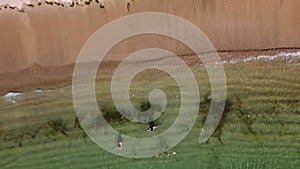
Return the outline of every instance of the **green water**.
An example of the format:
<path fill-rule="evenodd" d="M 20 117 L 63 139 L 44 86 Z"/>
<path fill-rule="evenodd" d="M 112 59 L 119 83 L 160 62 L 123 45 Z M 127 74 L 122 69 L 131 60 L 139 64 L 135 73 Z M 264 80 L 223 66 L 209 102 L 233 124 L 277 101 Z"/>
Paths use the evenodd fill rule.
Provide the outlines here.
<path fill-rule="evenodd" d="M 272 62 L 253 62 L 230 65 L 225 66 L 227 78 L 228 99 L 232 104 L 230 110 L 223 118 L 217 130 L 207 143 L 199 144 L 198 140 L 200 132 L 208 110 L 208 103 L 201 104 L 198 118 L 192 130 L 182 142 L 167 152 L 150 158 L 138 159 L 132 159 L 116 156 L 107 152 L 99 147 L 85 135 L 83 131 L 74 127 L 75 114 L 72 103 L 71 92 L 71 87 L 37 93 L 29 92 L 25 93 L 18 99 L 16 105 L 2 100 L 0 102 L 0 111 L 2 115 L 0 123 L 1 142 L 0 151 L 0 168 L 6 169 L 29 168 L 70 168 L 139 169 L 166 169 L 170 168 L 175 169 L 222 168 L 261 169 L 278 169 L 283 168 L 298 169 L 300 165 L 300 90 L 299 63 L 285 63 L 274 61 Z M 147 124 L 118 123 L 112 122 L 113 127 L 129 135 L 147 135 Z M 176 113 L 167 113 L 175 110 L 176 100 L 173 100 L 166 114 L 159 119 L 164 121 L 164 125 L 158 129 L 157 133 L 161 132 L 169 126 L 176 117 Z M 49 122 L 60 119 L 63 123 L 65 134 L 52 128 Z M 205 89 L 201 89 L 201 99 L 210 92 Z M 202 86 L 207 86 L 208 81 L 200 82 Z M 199 71 L 200 75 L 204 72 Z"/>

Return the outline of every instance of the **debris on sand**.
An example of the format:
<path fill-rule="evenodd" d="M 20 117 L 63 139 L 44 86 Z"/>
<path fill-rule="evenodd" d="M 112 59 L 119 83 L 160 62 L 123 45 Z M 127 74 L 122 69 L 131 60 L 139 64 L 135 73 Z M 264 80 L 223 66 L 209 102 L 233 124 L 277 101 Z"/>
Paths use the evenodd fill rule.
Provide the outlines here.
<path fill-rule="evenodd" d="M 20 94 L 22 93 L 11 92 L 7 93 L 4 97 L 3 95 L 4 100 L 6 100 L 6 101 L 14 103 L 14 104 L 17 103 L 16 100 L 17 97 L 22 95 Z"/>

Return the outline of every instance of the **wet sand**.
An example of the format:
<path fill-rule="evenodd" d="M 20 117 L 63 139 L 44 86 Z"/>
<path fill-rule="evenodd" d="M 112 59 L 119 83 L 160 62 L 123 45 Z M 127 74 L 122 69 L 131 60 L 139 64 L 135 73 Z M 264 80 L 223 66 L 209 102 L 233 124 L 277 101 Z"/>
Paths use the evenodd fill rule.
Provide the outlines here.
<path fill-rule="evenodd" d="M 176 0 L 169 1 L 163 0 L 105 0 L 74 3 L 34 2 L 24 5 L 20 8 L 7 6 L 1 6 L 0 15 L 0 82 L 1 93 L 12 90 L 24 90 L 30 88 L 35 88 L 46 85 L 54 86 L 63 83 L 70 83 L 73 66 L 83 45 L 94 32 L 111 21 L 120 17 L 139 12 L 165 12 L 177 15 L 191 22 L 201 29 L 210 39 L 221 54 L 222 60 L 251 56 L 257 54 L 272 54 L 284 51 L 297 51 L 300 47 L 300 14 L 297 9 L 300 4 L 299 0 L 253 0 L 249 1 L 231 0 L 208 0 L 188 1 Z M 119 61 L 128 53 L 134 49 L 140 49 L 148 46 L 152 46 L 161 41 L 160 36 L 136 39 L 135 43 L 123 43 L 116 52 L 112 52 L 105 63 L 110 68 L 109 64 L 115 64 L 111 61 Z M 190 54 L 189 49 L 177 47 L 181 43 L 168 41 L 164 43 L 158 43 L 162 48 L 174 50 L 176 54 L 183 56 L 190 63 L 199 63 Z"/>

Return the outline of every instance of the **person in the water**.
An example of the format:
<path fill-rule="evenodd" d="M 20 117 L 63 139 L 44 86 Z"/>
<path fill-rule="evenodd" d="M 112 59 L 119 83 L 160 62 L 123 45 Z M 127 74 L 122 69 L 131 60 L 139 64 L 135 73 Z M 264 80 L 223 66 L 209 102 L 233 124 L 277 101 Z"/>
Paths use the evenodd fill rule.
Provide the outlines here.
<path fill-rule="evenodd" d="M 118 134 L 117 139 L 117 147 L 116 145 L 115 150 L 121 150 L 123 146 L 123 139 L 121 135 L 122 134 Z"/>
<path fill-rule="evenodd" d="M 123 142 L 119 141 L 116 147 L 115 146 L 115 150 L 121 150 L 123 145 Z"/>
<path fill-rule="evenodd" d="M 224 109 L 224 113 L 228 113 L 230 111 L 231 103 L 230 101 L 226 99 L 225 102 Z M 214 101 L 211 96 L 208 96 L 207 99 L 207 101 L 212 101 L 217 103 L 219 102 Z"/>
<path fill-rule="evenodd" d="M 156 122 L 152 121 L 148 123 L 149 125 L 148 129 L 146 130 L 148 131 L 152 131 L 158 127 L 154 125 L 156 124 L 154 123 Z"/>

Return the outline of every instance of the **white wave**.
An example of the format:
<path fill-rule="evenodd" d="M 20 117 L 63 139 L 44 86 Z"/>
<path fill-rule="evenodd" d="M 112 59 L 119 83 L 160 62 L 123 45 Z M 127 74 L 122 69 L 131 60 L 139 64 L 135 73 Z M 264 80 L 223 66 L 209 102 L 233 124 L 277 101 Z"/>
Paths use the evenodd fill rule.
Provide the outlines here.
<path fill-rule="evenodd" d="M 34 89 L 34 93 L 40 93 L 44 91 L 40 89 L 36 89 L 35 91 Z"/>
<path fill-rule="evenodd" d="M 6 99 L 6 101 L 14 103 L 14 104 L 18 102 L 16 101 L 17 97 L 21 96 L 21 93 L 10 92 L 8 93 L 4 96 L 3 97 L 5 101 Z"/>
<path fill-rule="evenodd" d="M 222 61 L 222 64 L 234 64 L 242 62 L 247 62 L 260 60 L 264 60 L 269 61 L 278 59 L 282 60 L 286 62 L 292 62 L 299 61 L 300 57 L 300 51 L 296 52 L 282 52 L 275 55 L 261 55 L 249 57 L 241 59 L 228 60 Z M 217 64 L 219 64 L 218 62 Z"/>
<path fill-rule="evenodd" d="M 31 4 L 31 2 L 30 2 L 31 0 L 0 0 L 0 5 L 8 5 L 14 7 L 20 8 L 21 9 L 24 4 Z M 64 3 L 65 2 L 70 3 L 73 1 L 71 0 L 46 0 L 44 1 L 51 2 L 49 1 L 56 2 L 60 2 Z M 41 2 L 41 0 L 36 0 L 39 2 Z M 77 0 L 72 0 L 75 1 L 79 1 Z"/>
<path fill-rule="evenodd" d="M 29 4 L 30 2 L 30 0 L 1 0 L 0 3 L 0 5 L 9 5 L 13 7 L 16 7 L 21 8 L 24 3 Z"/>
<path fill-rule="evenodd" d="M 10 92 L 8 93 L 3 97 L 6 98 L 13 98 L 21 95 L 21 93 Z"/>

